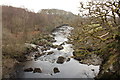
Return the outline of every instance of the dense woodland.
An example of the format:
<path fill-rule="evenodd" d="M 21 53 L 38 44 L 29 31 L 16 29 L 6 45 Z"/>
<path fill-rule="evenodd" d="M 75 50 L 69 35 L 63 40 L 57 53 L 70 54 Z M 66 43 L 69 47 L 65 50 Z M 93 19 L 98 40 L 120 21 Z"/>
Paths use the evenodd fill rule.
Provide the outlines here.
<path fill-rule="evenodd" d="M 11 58 L 16 58 L 16 56 L 20 56 L 22 54 L 26 51 L 26 48 L 24 47 L 24 43 L 31 41 L 32 39 L 37 37 L 41 35 L 48 34 L 56 27 L 63 24 L 68 24 L 74 27 L 74 31 L 72 33 L 72 37 L 70 37 L 72 42 L 73 45 L 74 43 L 74 50 L 75 48 L 74 55 L 75 59 L 82 59 L 88 55 L 92 54 L 96 54 L 102 58 L 103 59 L 100 67 L 100 71 L 96 79 L 99 79 L 108 78 L 108 80 L 113 79 L 119 79 L 120 75 L 120 69 L 119 71 L 120 64 L 119 60 L 120 60 L 120 13 L 120 1 L 107 1 L 103 2 L 99 1 L 92 1 L 87 3 L 87 6 L 82 3 L 80 3 L 80 13 L 79 15 L 75 15 L 70 12 L 62 11 L 64 10 L 50 9 L 44 9 L 36 13 L 26 10 L 28 9 L 17 8 L 9 6 L 2 6 L 3 12 L 2 10 L 3 32 L 3 59 L 8 60 Z M 6 60 L 3 64 L 3 65 L 7 66 L 6 64 Z"/>

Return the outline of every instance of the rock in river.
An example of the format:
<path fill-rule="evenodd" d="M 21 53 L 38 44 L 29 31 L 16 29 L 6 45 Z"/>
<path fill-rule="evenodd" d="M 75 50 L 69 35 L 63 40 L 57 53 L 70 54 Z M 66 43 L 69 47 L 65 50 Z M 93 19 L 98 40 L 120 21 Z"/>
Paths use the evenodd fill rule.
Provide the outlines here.
<path fill-rule="evenodd" d="M 53 69 L 54 73 L 59 73 L 60 72 L 58 68 L 56 67 Z"/>
<path fill-rule="evenodd" d="M 57 48 L 59 46 L 57 45 L 53 45 L 52 48 Z"/>
<path fill-rule="evenodd" d="M 64 41 L 61 45 L 60 43 L 60 46 L 65 45 L 65 43 Z"/>
<path fill-rule="evenodd" d="M 68 58 L 67 61 L 68 63 L 70 60 L 70 58 Z"/>
<path fill-rule="evenodd" d="M 90 70 L 94 71 L 96 70 L 92 69 Z"/>
<path fill-rule="evenodd" d="M 41 53 L 43 54 L 36 54 L 34 55 L 34 59 L 38 59 L 37 58 L 44 55 L 46 53 Z"/>
<path fill-rule="evenodd" d="M 24 69 L 24 72 L 32 72 L 33 70 L 33 68 L 28 68 Z"/>
<path fill-rule="evenodd" d="M 34 73 L 42 73 L 42 70 L 39 68 L 35 68 L 33 72 Z"/>
<path fill-rule="evenodd" d="M 50 55 L 54 53 L 52 50 L 50 53 L 49 51 L 47 55 Z"/>
<path fill-rule="evenodd" d="M 63 46 L 58 46 L 58 48 L 56 49 L 60 50 L 64 49 Z"/>
<path fill-rule="evenodd" d="M 57 62 L 59 64 L 63 64 L 65 60 L 65 57 L 61 56 L 59 56 Z"/>

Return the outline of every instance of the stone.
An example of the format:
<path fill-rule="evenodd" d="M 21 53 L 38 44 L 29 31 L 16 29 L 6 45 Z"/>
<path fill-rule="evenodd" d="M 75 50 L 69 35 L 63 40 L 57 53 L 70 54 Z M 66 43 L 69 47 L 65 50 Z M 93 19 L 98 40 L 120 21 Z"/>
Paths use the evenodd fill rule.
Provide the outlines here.
<path fill-rule="evenodd" d="M 64 49 L 63 46 L 58 46 L 58 48 L 56 49 L 60 50 Z"/>
<path fill-rule="evenodd" d="M 50 53 L 49 51 L 47 55 L 50 55 L 54 53 L 52 50 Z"/>
<path fill-rule="evenodd" d="M 33 70 L 33 68 L 28 68 L 24 69 L 24 72 L 32 72 Z"/>
<path fill-rule="evenodd" d="M 59 46 L 57 45 L 53 45 L 52 48 L 57 48 Z"/>
<path fill-rule="evenodd" d="M 60 46 L 65 45 L 64 41 L 61 45 L 60 43 Z"/>
<path fill-rule="evenodd" d="M 65 60 L 66 59 L 62 56 L 59 56 L 57 62 L 59 64 L 63 64 Z"/>
<path fill-rule="evenodd" d="M 81 57 L 75 57 L 74 59 L 79 60 L 77 61 L 81 61 Z"/>
<path fill-rule="evenodd" d="M 42 70 L 39 68 L 35 68 L 33 72 L 34 73 L 42 73 Z"/>
<path fill-rule="evenodd" d="M 56 67 L 53 69 L 54 73 L 59 73 L 60 72 L 58 68 Z"/>
<path fill-rule="evenodd" d="M 67 62 L 70 61 L 70 57 L 69 59 L 68 57 Z"/>
<path fill-rule="evenodd" d="M 34 57 L 34 59 L 36 59 L 41 56 L 43 55 L 41 54 L 36 54 Z"/>
<path fill-rule="evenodd" d="M 43 51 L 50 50 L 50 47 L 43 46 L 45 47 L 41 49 Z"/>
<path fill-rule="evenodd" d="M 96 70 L 92 69 L 90 70 L 94 71 Z"/>

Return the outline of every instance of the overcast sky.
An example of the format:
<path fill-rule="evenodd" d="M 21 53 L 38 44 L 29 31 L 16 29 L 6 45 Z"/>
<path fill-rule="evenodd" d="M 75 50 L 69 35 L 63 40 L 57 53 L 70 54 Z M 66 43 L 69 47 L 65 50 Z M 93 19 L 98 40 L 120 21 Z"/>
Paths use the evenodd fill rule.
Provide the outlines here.
<path fill-rule="evenodd" d="M 52 9 L 50 8 L 61 9 L 67 11 L 69 11 L 75 14 L 78 14 L 79 13 L 79 9 L 78 6 L 79 8 L 79 3 L 82 1 L 82 2 L 86 2 L 87 0 L 0 0 L 0 5 L 11 5 L 15 7 L 24 7 L 35 12 L 37 12 L 42 9 Z"/>

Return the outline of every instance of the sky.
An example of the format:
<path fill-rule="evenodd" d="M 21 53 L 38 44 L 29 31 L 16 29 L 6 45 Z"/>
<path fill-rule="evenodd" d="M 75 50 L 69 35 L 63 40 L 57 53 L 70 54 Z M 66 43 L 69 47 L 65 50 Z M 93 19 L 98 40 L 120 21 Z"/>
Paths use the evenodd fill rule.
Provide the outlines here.
<path fill-rule="evenodd" d="M 28 8 L 27 9 L 32 11 L 37 12 L 42 9 L 54 9 L 52 8 L 56 9 L 60 9 L 71 12 L 75 14 L 78 14 L 79 12 L 79 5 L 80 7 L 79 3 L 81 2 L 85 2 L 88 0 L 0 0 L 0 5 L 8 5 L 16 7 Z"/>

